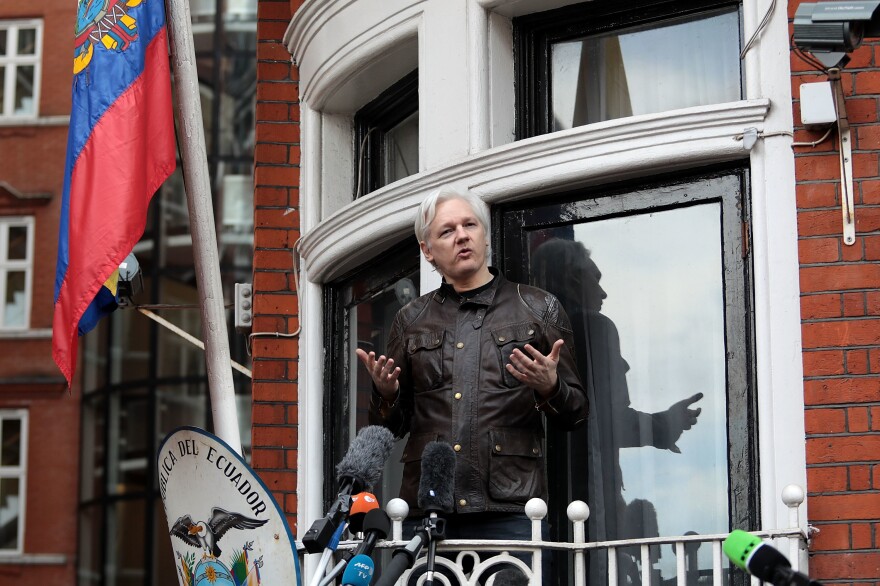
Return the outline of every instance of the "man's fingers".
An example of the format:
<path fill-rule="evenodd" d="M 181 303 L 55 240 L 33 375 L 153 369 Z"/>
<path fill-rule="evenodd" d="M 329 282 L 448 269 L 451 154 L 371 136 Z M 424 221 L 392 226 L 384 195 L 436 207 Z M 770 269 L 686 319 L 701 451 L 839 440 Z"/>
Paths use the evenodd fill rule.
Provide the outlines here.
<path fill-rule="evenodd" d="M 508 363 L 509 364 L 505 365 L 506 370 L 518 380 L 522 382 L 526 382 L 527 375 L 521 372 L 515 368 L 512 364 Z"/>
<path fill-rule="evenodd" d="M 356 350 L 356 355 L 368 370 L 372 371 L 375 354 L 372 352 L 368 353 L 362 349 L 358 348 Z"/>
<path fill-rule="evenodd" d="M 703 398 L 703 394 L 704 393 L 701 392 L 697 393 L 685 400 L 686 405 L 690 405 Z"/>
<path fill-rule="evenodd" d="M 534 362 L 532 358 L 527 355 L 519 349 L 514 349 L 510 357 L 510 361 L 518 368 L 522 370 L 530 366 Z M 528 350 L 528 345 L 523 349 Z"/>
<path fill-rule="evenodd" d="M 547 357 L 555 362 L 559 362 L 559 357 L 560 351 L 564 344 L 564 342 L 561 338 L 554 343 L 550 353 Z"/>

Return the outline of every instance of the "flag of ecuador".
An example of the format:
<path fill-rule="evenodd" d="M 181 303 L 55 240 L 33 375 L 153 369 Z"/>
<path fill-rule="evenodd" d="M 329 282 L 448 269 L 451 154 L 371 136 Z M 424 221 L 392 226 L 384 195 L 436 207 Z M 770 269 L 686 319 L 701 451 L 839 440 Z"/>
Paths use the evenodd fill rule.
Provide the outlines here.
<path fill-rule="evenodd" d="M 75 33 L 72 102 L 59 233 L 53 326 L 53 355 L 56 363 L 70 385 L 77 362 L 77 337 L 93 327 L 101 315 L 115 308 L 116 270 L 144 233 L 148 205 L 153 195 L 175 168 L 175 150 L 164 0 L 79 0 Z"/>

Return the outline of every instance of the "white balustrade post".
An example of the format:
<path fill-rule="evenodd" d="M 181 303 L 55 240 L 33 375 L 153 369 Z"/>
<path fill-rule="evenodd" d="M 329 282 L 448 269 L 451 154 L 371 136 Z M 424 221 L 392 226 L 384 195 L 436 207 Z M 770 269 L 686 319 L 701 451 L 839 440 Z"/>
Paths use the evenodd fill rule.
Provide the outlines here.
<path fill-rule="evenodd" d="M 588 505 L 582 501 L 572 501 L 567 508 L 567 515 L 573 526 L 573 542 L 576 544 L 582 544 L 586 543 L 586 534 L 585 525 L 586 521 L 589 517 L 590 511 Z M 582 548 L 574 551 L 574 582 L 575 586 L 586 586 L 585 563 L 585 552 Z"/>
<path fill-rule="evenodd" d="M 392 541 L 402 541 L 402 521 L 408 516 L 409 510 L 408 504 L 403 499 L 395 498 L 389 501 L 385 508 L 392 522 Z"/>
<path fill-rule="evenodd" d="M 782 492 L 782 499 L 784 503 L 789 509 L 789 528 L 795 529 L 801 529 L 799 515 L 799 508 L 805 499 L 805 493 L 803 488 L 794 484 L 786 486 Z M 789 559 L 794 570 L 800 571 L 801 563 L 800 537 L 796 536 L 788 536 L 788 543 Z"/>
<path fill-rule="evenodd" d="M 531 519 L 532 541 L 537 542 L 543 541 L 542 526 L 542 520 L 546 517 L 548 510 L 547 504 L 541 498 L 532 498 L 525 504 L 525 514 Z M 543 551 L 541 547 L 535 547 L 532 552 L 532 577 L 529 584 L 540 586 L 542 583 L 542 563 Z"/>

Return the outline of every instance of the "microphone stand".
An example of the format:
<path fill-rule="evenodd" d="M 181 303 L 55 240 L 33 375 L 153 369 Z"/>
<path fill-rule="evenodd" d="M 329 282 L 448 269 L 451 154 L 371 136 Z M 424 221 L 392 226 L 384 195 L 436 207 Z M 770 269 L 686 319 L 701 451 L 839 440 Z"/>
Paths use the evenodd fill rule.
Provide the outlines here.
<path fill-rule="evenodd" d="M 412 568 L 426 542 L 429 544 L 428 555 L 428 577 L 425 583 L 430 586 L 433 582 L 434 564 L 434 559 L 436 551 L 436 543 L 445 538 L 445 519 L 439 518 L 433 513 L 423 520 L 421 525 L 416 531 L 416 535 L 403 547 L 395 549 L 391 561 L 374 586 L 393 586 L 405 571 Z"/>
<path fill-rule="evenodd" d="M 319 586 L 322 582 L 326 573 L 333 554 L 337 548 L 346 524 L 342 523 L 334 533 L 330 541 L 324 549 L 316 571 L 309 586 Z"/>
<path fill-rule="evenodd" d="M 428 538 L 428 549 L 426 563 L 426 575 L 425 586 L 433 586 L 436 550 L 437 542 L 445 538 L 445 519 L 439 519 L 436 512 L 431 512 L 429 516 L 423 522 Z"/>

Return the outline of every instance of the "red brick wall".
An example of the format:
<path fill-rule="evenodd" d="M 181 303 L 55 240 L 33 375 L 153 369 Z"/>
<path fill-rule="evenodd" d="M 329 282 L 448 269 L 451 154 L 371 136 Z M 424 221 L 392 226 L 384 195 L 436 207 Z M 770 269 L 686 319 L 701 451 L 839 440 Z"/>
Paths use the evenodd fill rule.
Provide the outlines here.
<path fill-rule="evenodd" d="M 69 394 L 51 357 L 51 339 L 43 335 L 24 338 L 0 338 L 0 395 L 0 409 L 27 409 L 29 419 L 24 555 L 48 554 L 64 556 L 61 564 L 36 562 L 32 564 L 0 563 L 0 584 L 44 584 L 48 586 L 67 586 L 76 583 L 77 521 L 79 460 L 80 397 L 76 388 Z M 52 326 L 55 263 L 67 133 L 67 124 L 63 122 L 46 125 L 0 126 L 0 179 L 25 194 L 50 194 L 52 199 L 22 202 L 11 197 L 0 197 L 0 216 L 32 216 L 35 220 L 35 257 L 30 324 L 32 328 L 45 330 Z M 39 112 L 41 118 L 68 115 L 70 110 L 73 46 L 71 41 L 77 3 L 67 0 L 48 0 L 42 3 L 0 2 L 0 19 L 43 18 L 42 72 Z M 38 384 L 9 384 L 17 378 L 52 380 L 59 382 Z"/>
<path fill-rule="evenodd" d="M 880 579 L 880 375 L 880 262 L 880 171 L 878 167 L 880 74 L 880 44 L 868 42 L 855 52 L 842 77 L 848 116 L 852 129 L 856 232 L 855 246 L 843 245 L 837 132 L 817 147 L 796 147 L 796 165 L 806 433 L 809 523 L 819 529 L 811 545 L 810 576 L 828 583 L 876 585 Z M 796 141 L 816 141 L 823 133 L 805 131 L 800 125 L 799 91 L 801 83 L 827 80 L 827 76 L 791 53 Z M 788 15 L 792 18 L 799 2 L 790 2 Z"/>
<path fill-rule="evenodd" d="M 301 0 L 259 0 L 258 19 L 255 179 L 254 306 L 254 332 L 295 332 L 299 326 L 296 291 L 293 272 L 292 249 L 299 235 L 300 121 L 298 95 L 298 73 L 282 40 L 293 13 L 301 5 Z M 287 514 L 292 531 L 299 536 L 296 526 L 296 511 L 299 338 L 256 337 L 253 341 L 253 404 L 252 418 L 253 464 Z"/>

